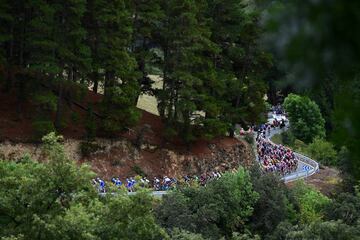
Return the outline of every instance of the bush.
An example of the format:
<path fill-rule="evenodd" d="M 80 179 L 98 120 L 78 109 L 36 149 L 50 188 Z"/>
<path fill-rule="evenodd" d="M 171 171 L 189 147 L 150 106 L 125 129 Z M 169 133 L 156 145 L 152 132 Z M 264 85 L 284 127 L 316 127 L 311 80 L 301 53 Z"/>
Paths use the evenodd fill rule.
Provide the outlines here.
<path fill-rule="evenodd" d="M 181 230 L 177 228 L 175 228 L 175 229 L 171 231 L 171 239 L 174 240 L 204 240 L 204 239 L 201 234 L 197 234 L 193 233 L 183 230 Z"/>
<path fill-rule="evenodd" d="M 53 93 L 49 91 L 44 91 L 46 92 L 41 92 L 37 93 L 33 96 L 33 100 L 38 109 L 38 111 L 45 112 L 52 112 L 56 110 L 57 104 L 57 98 Z"/>
<path fill-rule="evenodd" d="M 155 210 L 158 222 L 168 229 L 178 228 L 184 230 L 201 234 L 207 239 L 220 239 L 222 235 L 230 239 L 233 231 L 242 231 L 245 227 L 245 222 L 253 215 L 254 206 L 259 196 L 252 187 L 250 176 L 248 172 L 241 167 L 236 173 L 225 173 L 219 180 L 210 182 L 205 188 L 186 188 L 179 192 L 176 192 L 165 195 L 161 203 Z"/>
<path fill-rule="evenodd" d="M 45 135 L 46 135 L 51 132 L 55 132 L 55 128 L 53 123 L 52 121 L 44 120 L 37 120 L 33 122 L 33 126 L 35 133 L 36 138 L 39 139 Z"/>
<path fill-rule="evenodd" d="M 96 137 L 97 125 L 95 120 L 95 116 L 94 116 L 92 108 L 90 107 L 87 113 L 85 120 L 85 122 L 86 136 L 88 140 L 92 140 Z"/>
<path fill-rule="evenodd" d="M 284 183 L 277 175 L 268 173 L 269 174 L 263 174 L 263 173 L 258 166 L 253 166 L 251 169 L 251 180 L 254 190 L 259 194 L 259 198 L 254 207 L 254 212 L 250 219 L 249 224 L 253 232 L 260 233 L 263 235 L 273 231 L 280 222 L 288 218 L 292 212 L 288 197 L 289 191 Z"/>
<path fill-rule="evenodd" d="M 139 89 L 137 85 L 132 85 L 131 83 L 127 83 L 111 88 L 107 88 L 107 94 L 105 94 L 102 103 L 102 113 L 105 117 L 102 123 L 103 130 L 106 135 L 110 137 L 116 136 L 118 132 L 123 130 L 127 127 L 130 127 L 136 125 L 140 119 L 142 113 L 133 105 L 139 93 Z"/>
<path fill-rule="evenodd" d="M 293 146 L 293 149 L 300 152 L 303 152 L 307 145 L 302 141 L 298 139 L 295 139 Z"/>
<path fill-rule="evenodd" d="M 327 197 L 314 188 L 307 185 L 304 182 L 300 181 L 296 183 L 295 188 L 292 188 L 292 193 L 293 193 L 299 207 L 300 212 L 299 213 L 299 219 L 301 223 L 306 224 L 314 222 L 322 219 L 325 213 L 325 210 L 331 202 L 331 200 Z"/>
<path fill-rule="evenodd" d="M 360 195 L 347 192 L 346 192 L 339 194 L 334 200 L 332 204 L 328 206 L 326 210 L 327 218 L 331 220 L 341 220 L 345 223 L 349 225 L 356 225 L 360 218 Z"/>
<path fill-rule="evenodd" d="M 167 127 L 164 129 L 164 133 L 163 133 L 166 140 L 173 140 L 177 135 L 178 134 L 176 129 L 172 127 Z"/>
<path fill-rule="evenodd" d="M 332 143 L 328 142 L 325 140 L 318 138 L 315 139 L 315 140 L 304 149 L 305 153 L 315 160 L 316 160 L 325 165 L 331 166 L 339 164 L 338 163 L 337 152 L 335 151 L 334 146 Z"/>
<path fill-rule="evenodd" d="M 267 112 L 270 112 L 272 108 L 272 106 L 269 102 L 265 102 L 265 107 Z"/>
<path fill-rule="evenodd" d="M 292 146 L 293 145 L 295 141 L 295 137 L 291 131 L 290 130 L 288 131 L 282 132 L 281 135 L 282 140 L 283 144 L 284 144 L 288 146 Z"/>
<path fill-rule="evenodd" d="M 106 148 L 100 145 L 95 142 L 87 141 L 82 141 L 80 145 L 80 150 L 83 157 L 87 157 L 96 152 L 100 150 L 104 150 L 102 149 Z"/>
<path fill-rule="evenodd" d="M 249 133 L 251 134 L 245 134 L 244 138 L 246 142 L 250 144 L 251 145 L 255 144 L 254 143 L 254 138 L 253 134 Z"/>
<path fill-rule="evenodd" d="M 141 176 L 145 177 L 143 176 L 148 176 L 146 174 L 140 166 L 136 165 L 135 165 L 133 166 L 132 166 L 131 170 L 137 175 Z"/>
<path fill-rule="evenodd" d="M 201 122 L 203 123 L 203 127 L 204 135 L 206 139 L 210 140 L 216 137 L 225 135 L 228 129 L 228 125 L 225 123 L 217 119 L 205 119 Z"/>
<path fill-rule="evenodd" d="M 319 107 L 316 103 L 305 96 L 301 96 L 293 94 L 289 94 L 284 103 L 284 107 L 288 115 L 290 123 L 290 127 L 295 137 L 305 142 L 305 143 L 309 143 L 314 140 L 315 137 L 325 137 L 325 121 L 322 116 Z"/>

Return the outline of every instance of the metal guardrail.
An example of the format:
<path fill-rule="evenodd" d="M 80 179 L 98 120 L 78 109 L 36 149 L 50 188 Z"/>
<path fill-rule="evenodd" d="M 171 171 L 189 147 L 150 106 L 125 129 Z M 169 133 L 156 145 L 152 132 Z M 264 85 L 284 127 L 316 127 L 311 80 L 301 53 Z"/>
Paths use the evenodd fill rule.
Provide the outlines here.
<path fill-rule="evenodd" d="M 319 164 L 315 161 L 308 157 L 302 154 L 295 152 L 294 153 L 295 155 L 301 163 L 310 167 L 310 169 L 303 169 L 302 171 L 298 171 L 284 176 L 282 179 L 286 183 L 306 178 L 314 174 L 319 171 Z M 287 130 L 289 126 L 287 125 L 282 129 L 272 129 L 269 136 L 267 137 L 271 142 L 271 139 L 274 135 L 279 134 Z M 257 151 L 256 153 L 256 158 L 258 161 Z"/>
<path fill-rule="evenodd" d="M 287 183 L 312 176 L 314 174 L 319 171 L 319 164 L 315 161 L 308 157 L 302 154 L 295 152 L 294 151 L 295 156 L 299 159 L 299 162 L 301 162 L 306 166 L 310 166 L 309 170 L 298 171 L 294 173 L 289 174 L 281 178 L 286 183 Z M 271 142 L 271 137 L 282 132 L 287 130 L 288 129 L 287 125 L 285 128 L 281 129 L 276 129 L 271 131 L 269 136 L 268 137 L 268 138 Z M 258 156 L 256 147 L 255 134 L 252 134 L 252 135 L 254 139 L 254 144 L 252 144 L 252 148 L 254 152 L 254 154 L 259 165 L 261 168 L 261 164 L 258 160 Z M 169 191 L 152 191 L 151 194 L 155 197 L 159 197 L 160 199 L 163 195 L 168 194 Z M 136 192 L 129 192 L 128 195 L 132 195 L 136 194 Z M 100 193 L 100 195 L 104 195 L 107 193 Z"/>
<path fill-rule="evenodd" d="M 309 170 L 305 170 L 287 175 L 282 178 L 286 183 L 301 179 L 306 178 L 313 175 L 314 174 L 319 171 L 319 164 L 315 161 L 306 156 L 303 155 L 295 152 L 295 156 L 299 159 L 299 161 L 311 167 Z"/>

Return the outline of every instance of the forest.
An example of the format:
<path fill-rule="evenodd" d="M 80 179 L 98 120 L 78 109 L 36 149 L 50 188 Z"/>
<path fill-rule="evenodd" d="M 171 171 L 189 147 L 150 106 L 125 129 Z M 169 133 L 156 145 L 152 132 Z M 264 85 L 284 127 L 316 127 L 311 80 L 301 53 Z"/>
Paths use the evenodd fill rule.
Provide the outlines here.
<path fill-rule="evenodd" d="M 21 132 L 23 122 L 29 123 L 30 142 L 37 144 L 45 161 L 39 161 L 26 154 L 15 161 L 6 159 L 0 153 L 0 239 L 5 240 L 38 239 L 169 239 L 187 240 L 218 239 L 242 240 L 252 239 L 360 239 L 360 38 L 358 30 L 360 2 L 335 0 L 302 1 L 290 0 L 67 0 L 60 1 L 29 0 L 0 0 L 0 109 L 10 109 L 16 114 L 11 124 L 0 115 L 0 140 L 6 139 L 8 133 L 17 129 L 21 136 L 29 133 Z M 247 130 L 265 122 L 272 105 L 282 105 L 290 122 L 289 130 L 274 136 L 272 141 L 316 160 L 320 165 L 320 172 L 330 168 L 339 172 L 340 180 L 336 180 L 335 191 L 322 191 L 303 180 L 285 184 L 280 174 L 264 171 L 255 163 L 252 167 L 239 166 L 237 171 L 228 171 L 219 179 L 202 186 L 195 184 L 172 191 L 157 199 L 148 188 L 136 187 L 136 194 L 128 194 L 127 189 L 110 186 L 109 194 L 100 194 L 91 182 L 98 175 L 86 164 L 80 164 L 69 157 L 64 147 L 64 138 L 71 129 L 82 129 L 78 137 L 83 140 L 86 153 L 96 147 L 93 143 L 95 138 L 116 139 L 135 130 L 145 113 L 137 107 L 138 99 L 145 94 L 155 97 L 160 120 L 164 127 L 162 131 L 162 144 L 185 145 L 187 150 L 197 141 L 239 136 L 238 125 Z M 144 132 L 149 131 L 145 127 L 138 131 L 133 143 L 141 148 Z M 162 88 L 156 88 L 150 74 L 161 78 Z M 256 148 L 253 138 L 244 137 L 244 141 Z"/>
<path fill-rule="evenodd" d="M 33 117 L 33 124 L 40 137 L 54 130 L 60 131 L 64 127 L 68 101 L 80 99 L 88 88 L 97 93 L 100 88 L 104 95 L 101 106 L 92 106 L 102 117 L 97 126 L 90 126 L 109 136 L 137 123 L 140 114 L 135 107 L 140 94 L 147 93 L 156 96 L 160 115 L 166 124 L 169 137 L 179 136 L 186 142 L 190 142 L 199 137 L 215 137 L 229 132 L 233 134 L 234 124 L 240 122 L 250 124 L 258 122 L 260 114 L 265 108 L 262 98 L 266 92 L 266 86 L 263 78 L 272 65 L 270 54 L 263 51 L 257 42 L 261 32 L 259 25 L 260 12 L 247 4 L 237 1 L 220 2 L 216 1 L 97 1 L 73 1 L 65 2 L 29 1 L 1 1 L 1 58 L 3 69 L 3 91 L 11 91 L 17 96 L 20 115 L 22 103 L 29 99 L 36 105 L 36 112 Z M 148 73 L 159 73 L 163 78 L 163 86 L 161 90 L 152 88 Z"/>

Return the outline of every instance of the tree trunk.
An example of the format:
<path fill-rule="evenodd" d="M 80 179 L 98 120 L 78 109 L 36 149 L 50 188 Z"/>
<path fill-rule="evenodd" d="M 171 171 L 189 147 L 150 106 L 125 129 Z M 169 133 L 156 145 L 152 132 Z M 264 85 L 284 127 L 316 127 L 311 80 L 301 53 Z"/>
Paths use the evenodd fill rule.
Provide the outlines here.
<path fill-rule="evenodd" d="M 98 73 L 96 72 L 94 72 L 91 74 L 93 79 L 92 79 L 94 83 L 93 87 L 92 91 L 93 89 L 93 92 L 97 93 L 98 91 Z"/>
<path fill-rule="evenodd" d="M 106 71 L 105 74 L 105 78 L 104 95 L 107 96 L 108 94 L 108 89 L 114 87 L 115 85 L 115 75 L 113 71 Z"/>
<path fill-rule="evenodd" d="M 55 121 L 55 128 L 59 131 L 60 131 L 62 126 L 61 125 L 62 112 L 63 88 L 63 84 L 60 79 L 59 87 L 59 91 L 57 103 L 57 107 Z"/>
<path fill-rule="evenodd" d="M 230 137 L 234 137 L 235 135 L 235 130 L 236 128 L 234 123 L 230 129 L 229 127 L 229 135 Z"/>

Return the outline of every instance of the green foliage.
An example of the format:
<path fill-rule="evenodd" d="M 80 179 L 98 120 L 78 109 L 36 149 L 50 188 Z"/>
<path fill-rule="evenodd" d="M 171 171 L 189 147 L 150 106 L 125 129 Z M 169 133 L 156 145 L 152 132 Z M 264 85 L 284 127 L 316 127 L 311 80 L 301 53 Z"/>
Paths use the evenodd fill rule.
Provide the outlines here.
<path fill-rule="evenodd" d="M 47 112 L 47 113 L 52 112 L 56 110 L 56 106 L 57 98 L 52 92 L 48 91 L 44 92 L 40 92 L 36 94 L 33 98 L 33 100 L 35 104 L 39 110 Z"/>
<path fill-rule="evenodd" d="M 80 143 L 80 150 L 83 157 L 88 157 L 92 154 L 100 150 L 104 150 L 105 147 L 98 144 L 98 143 L 90 141 L 84 141 Z"/>
<path fill-rule="evenodd" d="M 234 240 L 259 240 L 262 238 L 258 235 L 252 235 L 249 231 L 249 233 L 240 234 L 235 232 L 236 233 L 233 233 L 231 238 L 229 239 Z"/>
<path fill-rule="evenodd" d="M 290 126 L 291 130 L 295 137 L 305 142 L 306 143 L 310 143 L 316 137 L 325 137 L 324 120 L 321 115 L 320 110 L 316 103 L 312 101 L 306 96 L 301 96 L 293 94 L 289 94 L 284 102 L 284 107 L 288 115 L 290 122 Z"/>
<path fill-rule="evenodd" d="M 131 7 L 130 10 L 134 16 L 136 16 L 133 20 L 132 45 L 133 50 L 135 58 L 137 62 L 137 69 L 139 73 L 138 81 L 141 91 L 141 92 L 153 94 L 153 90 L 151 87 L 152 82 L 148 76 L 148 70 L 152 74 L 161 75 L 161 71 L 157 67 L 157 55 L 153 52 L 160 49 L 158 49 L 151 47 L 152 40 L 153 42 L 155 37 L 158 33 L 158 24 L 164 16 L 164 12 L 161 6 L 162 1 L 156 0 L 151 0 L 145 1 L 139 0 L 135 0 L 130 3 Z"/>
<path fill-rule="evenodd" d="M 29 2 L 13 2 L 7 0 L 1 4 L 0 21 L 0 61 L 9 63 L 9 77 L 5 80 L 11 88 L 14 78 L 20 83 L 16 90 L 20 100 L 24 95 L 24 84 L 31 85 L 26 81 L 18 81 L 33 76 L 37 81 L 32 87 L 37 90 L 44 88 L 57 95 L 55 101 L 51 101 L 51 109 L 56 112 L 54 124 L 58 131 L 63 130 L 63 122 L 69 122 L 66 105 L 71 106 L 73 101 L 77 103 L 93 97 L 84 98 L 90 86 L 97 91 L 100 85 L 104 87 L 104 96 L 100 113 L 104 118 L 101 125 L 104 134 L 111 136 L 122 130 L 135 124 L 139 118 L 139 113 L 135 107 L 140 93 L 156 94 L 159 104 L 159 111 L 167 125 L 175 129 L 176 136 L 189 143 L 198 138 L 210 139 L 219 136 L 224 136 L 228 130 L 232 135 L 235 124 L 240 122 L 246 124 L 260 122 L 262 114 L 266 109 L 263 97 L 266 91 L 265 76 L 271 64 L 271 57 L 258 45 L 261 33 L 260 14 L 257 8 L 250 7 L 247 3 L 231 0 L 225 2 L 192 0 L 184 2 L 176 0 L 167 1 L 157 0 L 142 1 L 68 0 L 61 4 L 39 0 Z M 164 78 L 163 89 L 154 89 L 147 71 L 152 68 L 156 68 Z M 40 103 L 51 99 L 44 95 Z M 21 74 L 16 73 L 11 66 L 16 66 Z"/>
<path fill-rule="evenodd" d="M 313 142 L 308 145 L 304 148 L 305 153 L 306 153 L 313 159 L 314 159 L 322 164 L 330 166 L 338 165 L 338 158 L 336 150 L 334 149 L 334 145 L 331 143 L 319 138 L 315 138 Z"/>
<path fill-rule="evenodd" d="M 327 206 L 326 211 L 326 216 L 328 219 L 335 220 L 340 220 L 349 225 L 356 225 L 358 221 L 360 218 L 360 195 L 358 194 L 343 192 L 345 193 L 341 193 L 333 200 L 332 204 Z"/>
<path fill-rule="evenodd" d="M 360 7 L 360 1 L 322 0 L 315 2 L 293 1 L 276 1 L 267 15 L 269 28 L 272 38 L 267 38 L 276 51 L 280 64 L 289 76 L 291 87 L 310 93 L 319 104 L 327 121 L 327 125 L 332 127 L 332 139 L 339 148 L 345 145 L 350 150 L 349 162 L 351 166 L 350 172 L 358 181 L 360 178 L 360 150 L 358 142 L 360 138 L 360 112 L 355 109 L 360 109 L 360 86 L 359 82 L 360 48 L 359 42 L 353 40 L 360 38 L 359 32 L 354 32 L 354 26 L 358 25 L 360 21 L 355 10 Z M 306 49 L 311 45 L 314 50 L 310 52 Z M 280 40 L 283 44 L 278 44 Z"/>
<path fill-rule="evenodd" d="M 287 222 L 284 222 L 278 225 L 278 227 L 269 239 L 273 240 L 284 239 L 294 240 L 301 239 L 309 240 L 314 239 L 329 240 L 348 239 L 346 240 L 355 239 L 359 239 L 359 227 L 353 227 L 345 224 L 340 221 L 328 221 L 322 222 L 318 221 L 308 225 L 294 226 Z"/>
<path fill-rule="evenodd" d="M 290 130 L 283 132 L 282 131 L 281 136 L 283 144 L 290 146 L 294 144 L 295 140 L 295 136 L 293 135 L 292 131 L 288 131 Z"/>
<path fill-rule="evenodd" d="M 181 230 L 177 228 L 175 228 L 175 229 L 171 231 L 171 239 L 174 240 L 204 240 L 204 239 L 201 234 L 197 234 L 193 233 L 183 230 Z"/>
<path fill-rule="evenodd" d="M 50 91 L 36 91 L 36 92 L 33 97 L 33 100 L 36 107 L 35 118 L 32 123 L 35 133 L 35 137 L 38 139 L 51 132 L 55 132 L 55 127 L 51 118 L 51 116 L 56 109 L 56 107 L 57 97 Z"/>
<path fill-rule="evenodd" d="M 251 180 L 254 190 L 259 194 L 259 198 L 254 207 L 254 212 L 251 217 L 249 225 L 254 232 L 259 233 L 263 235 L 273 232 L 279 223 L 287 219 L 290 219 L 289 215 L 292 213 L 289 198 L 290 193 L 284 184 L 279 178 L 278 176 L 271 174 L 263 174 L 257 166 L 254 166 L 251 171 Z"/>
<path fill-rule="evenodd" d="M 307 224 L 323 219 L 325 209 L 330 202 L 330 199 L 325 196 L 315 189 L 311 187 L 306 185 L 300 181 L 295 186 L 292 191 L 299 207 L 299 221 L 302 223 Z"/>
<path fill-rule="evenodd" d="M 275 143 L 276 144 L 284 144 L 282 140 L 282 135 L 280 134 L 276 134 L 271 137 L 271 141 Z"/>
<path fill-rule="evenodd" d="M 148 194 L 140 191 L 134 196 L 129 197 L 127 194 L 120 194 L 116 197 L 107 196 L 103 205 L 99 208 L 95 210 L 99 217 L 99 225 L 96 230 L 96 231 L 101 239 L 109 240 L 115 238 L 131 240 L 132 239 L 150 239 L 148 240 L 167 239 L 167 234 L 156 223 L 152 211 L 152 206 L 153 198 Z"/>
<path fill-rule="evenodd" d="M 297 139 L 295 139 L 293 146 L 293 148 L 297 151 L 302 152 L 306 151 L 303 149 L 305 149 L 307 145 L 302 141 Z"/>
<path fill-rule="evenodd" d="M 155 222 L 152 212 L 153 199 L 149 194 L 140 191 L 137 195 L 130 197 L 119 189 L 116 195 L 109 194 L 101 198 L 91 184 L 91 180 L 95 175 L 88 166 L 84 165 L 79 166 L 74 162 L 67 158 L 62 143 L 62 137 L 51 133 L 43 138 L 43 144 L 44 155 L 47 159 L 47 163 L 40 163 L 33 161 L 10 162 L 0 161 L 0 196 L 1 201 L 0 224 L 0 236 L 4 239 L 95 239 L 168 239 L 166 234 Z"/>
<path fill-rule="evenodd" d="M 136 175 L 143 176 L 147 176 L 147 175 L 141 167 L 137 165 L 135 165 L 131 167 L 131 169 Z"/>
<path fill-rule="evenodd" d="M 76 124 L 79 123 L 80 117 L 80 115 L 76 112 L 72 112 L 71 115 L 71 121 Z"/>
<path fill-rule="evenodd" d="M 40 138 L 47 134 L 55 131 L 55 128 L 53 122 L 48 120 L 36 120 L 32 123 L 35 133 L 35 137 L 38 139 L 42 139 Z"/>
<path fill-rule="evenodd" d="M 245 134 L 244 138 L 246 142 L 250 144 L 251 145 L 255 144 L 254 143 L 254 138 L 253 134 Z"/>
<path fill-rule="evenodd" d="M 7 236 L 16 234 L 23 234 L 26 239 L 36 238 L 45 226 L 50 226 L 51 216 L 55 216 L 64 212 L 71 202 L 82 197 L 89 197 L 94 196 L 95 192 L 90 182 L 90 178 L 94 176 L 86 166 L 77 167 L 75 163 L 69 160 L 65 155 L 63 147 L 60 143 L 61 138 L 57 137 L 53 132 L 43 138 L 44 144 L 44 152 L 48 157 L 48 163 L 45 164 L 33 162 L 16 163 L 6 162 L 1 162 L 1 185 L 2 207 L 1 218 L 7 219 L 1 223 L 1 236 Z M 22 201 L 16 201 L 20 197 Z M 42 234 L 46 234 L 45 230 Z M 15 224 L 17 228 L 13 227 Z"/>
<path fill-rule="evenodd" d="M 205 119 L 202 121 L 203 127 L 204 135 L 206 139 L 213 139 L 214 137 L 223 136 L 225 135 L 228 130 L 228 124 L 225 123 L 217 119 Z"/>
<path fill-rule="evenodd" d="M 345 240 L 359 239 L 359 229 L 354 227 L 349 226 L 345 224 L 340 221 L 330 221 L 328 222 L 315 222 L 307 226 L 302 229 L 291 231 L 286 234 L 286 239 L 292 240 L 299 239 L 303 239 L 308 240 L 313 239 L 336 240 L 340 239 Z"/>
<path fill-rule="evenodd" d="M 247 221 L 253 212 L 253 207 L 259 195 L 253 190 L 248 172 L 241 168 L 235 173 L 226 173 L 220 180 L 211 182 L 206 188 L 191 189 L 187 189 L 164 196 L 163 202 L 157 207 L 156 212 L 157 218 L 161 225 L 169 229 L 177 228 L 186 230 L 192 232 L 200 233 L 205 237 L 212 239 L 218 239 L 222 236 L 231 236 L 232 232 L 243 230 Z"/>
<path fill-rule="evenodd" d="M 85 122 L 86 136 L 88 140 L 93 140 L 96 136 L 97 126 L 94 113 L 92 108 L 91 106 L 88 110 L 85 120 Z"/>
<path fill-rule="evenodd" d="M 269 102 L 265 102 L 266 112 L 270 112 L 272 108 L 272 106 Z"/>
<path fill-rule="evenodd" d="M 172 127 L 168 126 L 164 129 L 164 136 L 167 140 L 171 140 L 175 138 L 178 134 L 177 130 Z"/>
<path fill-rule="evenodd" d="M 137 92 L 136 86 L 132 86 L 128 85 L 128 86 L 115 87 L 107 89 L 107 95 L 105 95 L 103 102 L 103 113 L 105 114 L 105 118 L 102 123 L 102 128 L 109 136 L 113 136 L 120 131 L 124 130 L 126 126 L 129 127 L 135 125 L 138 121 L 140 117 L 140 113 L 135 107 L 133 103 L 136 96 Z"/>

